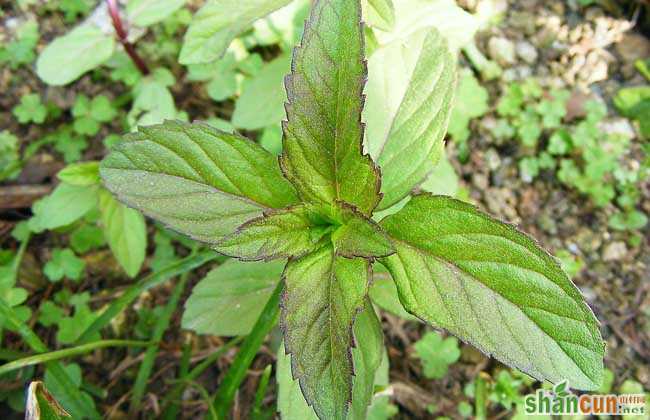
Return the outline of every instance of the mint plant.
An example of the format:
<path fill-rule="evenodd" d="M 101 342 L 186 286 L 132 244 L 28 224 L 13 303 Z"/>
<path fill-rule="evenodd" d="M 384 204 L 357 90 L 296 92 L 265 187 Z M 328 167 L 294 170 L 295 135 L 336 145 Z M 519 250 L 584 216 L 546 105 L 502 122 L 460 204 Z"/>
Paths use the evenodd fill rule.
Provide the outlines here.
<path fill-rule="evenodd" d="M 314 3 L 299 47 L 294 50 L 290 74 L 286 79 L 287 100 L 282 153 L 279 159 L 257 144 L 237 134 L 221 131 L 204 124 L 167 121 L 126 135 L 102 162 L 99 171 L 105 185 L 120 201 L 222 253 L 244 261 L 287 259 L 281 277 L 280 323 L 293 378 L 298 380 L 305 401 L 320 419 L 364 418 L 383 351 L 380 325 L 368 296 L 373 265 L 380 263 L 388 269 L 406 311 L 440 329 L 444 329 L 485 352 L 537 379 L 556 383 L 566 379 L 577 389 L 597 389 L 602 379 L 604 346 L 596 319 L 579 292 L 554 258 L 514 227 L 491 218 L 470 205 L 449 197 L 411 192 L 428 177 L 433 159 L 440 158 L 456 80 L 455 57 L 435 28 L 413 34 L 420 55 L 409 70 L 412 80 L 399 96 L 392 97 L 386 118 L 370 120 L 366 142 L 362 117 L 366 72 L 360 1 L 321 0 Z M 187 46 L 181 61 L 207 53 Z M 225 35 L 215 34 L 214 45 L 221 46 Z M 389 215 L 379 220 L 378 209 Z M 374 96 L 373 107 L 381 106 Z"/>

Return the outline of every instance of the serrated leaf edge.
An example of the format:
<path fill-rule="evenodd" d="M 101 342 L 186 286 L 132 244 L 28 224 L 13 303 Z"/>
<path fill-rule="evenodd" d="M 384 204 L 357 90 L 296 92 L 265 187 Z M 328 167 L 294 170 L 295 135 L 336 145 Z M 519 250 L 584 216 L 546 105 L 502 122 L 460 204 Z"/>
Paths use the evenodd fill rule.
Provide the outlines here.
<path fill-rule="evenodd" d="M 366 26 L 362 19 L 361 5 L 360 0 L 351 0 L 357 2 L 357 19 L 360 29 L 359 34 L 361 49 L 360 53 L 363 76 L 359 82 L 361 89 L 361 103 L 358 115 L 357 123 L 360 129 L 359 148 L 360 156 L 368 162 L 375 176 L 375 201 L 369 211 L 368 216 L 372 214 L 383 198 L 383 194 L 381 191 L 381 169 L 368 153 L 364 153 L 365 124 L 362 120 L 362 116 L 365 105 L 366 96 L 363 92 L 368 78 L 368 71 L 367 60 L 365 54 L 365 38 L 364 31 Z M 281 122 L 283 137 L 282 142 L 284 151 L 286 149 L 285 144 L 287 136 L 288 112 L 288 107 L 293 105 L 292 98 L 296 96 L 293 93 L 292 76 L 296 69 L 296 63 L 297 55 L 302 48 L 306 40 L 306 35 L 311 28 L 313 16 L 313 12 L 318 4 L 327 0 L 315 0 L 311 7 L 310 13 L 309 17 L 305 21 L 300 42 L 292 51 L 290 74 L 286 75 L 284 79 L 284 84 L 287 95 L 287 101 L 284 105 L 285 111 L 285 118 Z M 284 152 L 277 158 L 283 175 L 296 189 L 300 194 L 300 183 L 292 177 L 286 165 L 291 166 L 291 163 Z"/>
<path fill-rule="evenodd" d="M 291 376 L 294 381 L 298 380 L 301 392 L 308 406 L 312 408 L 317 417 L 321 420 L 329 420 L 322 417 L 316 410 L 314 406 L 314 401 L 310 401 L 306 396 L 304 380 L 304 377 L 299 377 L 295 372 L 295 360 L 293 356 L 293 351 L 290 349 L 291 345 L 287 335 L 288 328 L 286 320 L 287 306 L 286 271 L 290 262 L 298 258 L 290 258 L 285 266 L 280 280 L 283 284 L 283 287 L 280 298 L 280 318 L 279 325 L 283 336 L 285 355 L 290 355 Z M 348 332 L 350 339 L 350 345 L 347 349 L 346 353 L 347 359 L 351 367 L 349 379 L 349 391 L 344 412 L 345 416 L 351 409 L 353 385 L 352 377 L 355 376 L 355 370 L 352 352 L 352 348 L 356 348 L 356 341 L 354 335 L 353 327 L 357 316 L 363 309 L 363 304 L 357 308 L 352 316 L 352 321 L 348 327 Z M 372 264 L 369 260 L 365 259 L 367 277 L 365 299 L 367 299 L 370 285 L 372 281 Z M 332 266 L 333 266 L 336 255 L 333 251 Z"/>

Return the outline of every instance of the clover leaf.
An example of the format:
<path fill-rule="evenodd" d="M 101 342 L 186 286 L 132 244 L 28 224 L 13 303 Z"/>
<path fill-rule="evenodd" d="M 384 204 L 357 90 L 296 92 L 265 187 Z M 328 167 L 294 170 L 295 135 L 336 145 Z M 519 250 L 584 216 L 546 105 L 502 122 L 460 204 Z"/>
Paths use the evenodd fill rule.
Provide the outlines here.
<path fill-rule="evenodd" d="M 95 97 L 91 100 L 86 95 L 79 95 L 76 100 L 71 112 L 75 118 L 73 126 L 75 132 L 84 135 L 94 135 L 98 133 L 102 123 L 110 122 L 115 117 L 117 113 L 107 97 L 102 95 Z"/>
<path fill-rule="evenodd" d="M 58 248 L 53 250 L 52 255 L 52 259 L 45 264 L 44 269 L 44 273 L 50 281 L 57 282 L 66 277 L 72 280 L 78 281 L 80 279 L 85 267 L 85 261 L 79 258 L 69 249 L 62 249 Z"/>
<path fill-rule="evenodd" d="M 429 378 L 439 379 L 445 376 L 448 370 L 448 366 L 456 362 L 460 357 L 460 350 L 458 347 L 458 340 L 453 337 L 448 337 L 444 339 L 437 333 L 433 332 L 429 332 L 422 337 L 414 346 L 417 356 L 421 359 L 424 370 L 424 375 Z"/>
<path fill-rule="evenodd" d="M 280 160 L 252 140 L 202 124 L 168 121 L 125 135 L 99 167 L 103 183 L 117 199 L 176 230 L 240 260 L 288 259 L 281 277 L 283 289 L 279 315 L 285 350 L 290 356 L 290 369 L 307 404 L 320 419 L 363 418 L 373 392 L 373 379 L 380 360 L 381 331 L 367 339 L 368 328 L 355 328 L 361 322 L 379 325 L 368 299 L 373 264 L 378 260 L 388 269 L 406 311 L 538 379 L 556 383 L 566 379 L 577 389 L 597 389 L 602 379 L 604 346 L 595 317 L 556 260 L 514 227 L 491 218 L 470 205 L 451 198 L 423 193 L 412 195 L 412 190 L 427 178 L 442 150 L 455 84 L 454 58 L 445 39 L 434 28 L 411 34 L 419 48 L 406 52 L 399 43 L 386 47 L 382 60 L 408 53 L 405 77 L 386 100 L 383 120 L 369 119 L 368 142 L 364 146 L 363 95 L 366 72 L 360 1 L 322 0 L 314 2 L 300 45 L 294 51 L 290 74 L 286 80 L 287 99 Z M 501 102 L 500 115 L 519 112 L 526 92 L 520 85 Z M 214 35 L 212 55 L 218 56 L 229 38 L 206 26 L 204 36 Z M 379 222 L 372 219 L 376 212 L 403 200 L 407 203 Z M 203 61 L 205 52 L 185 50 L 185 62 Z M 380 108 L 383 96 L 375 91 L 371 103 Z M 203 19 L 186 36 L 195 36 L 207 12 L 197 14 Z M 381 60 L 368 67 L 378 76 Z"/>
<path fill-rule="evenodd" d="M 47 116 L 47 108 L 41 102 L 40 96 L 37 94 L 28 94 L 21 97 L 20 104 L 13 108 L 13 113 L 21 124 L 25 124 L 31 121 L 37 124 L 40 124 L 44 122 Z"/>

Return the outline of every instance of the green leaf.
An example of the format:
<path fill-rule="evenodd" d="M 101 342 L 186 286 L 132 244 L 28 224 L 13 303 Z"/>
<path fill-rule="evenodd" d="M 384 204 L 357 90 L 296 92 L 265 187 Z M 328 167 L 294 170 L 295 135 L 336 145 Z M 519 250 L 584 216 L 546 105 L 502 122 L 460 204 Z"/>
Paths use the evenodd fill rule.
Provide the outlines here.
<path fill-rule="evenodd" d="M 377 32 L 377 37 L 381 45 L 385 45 L 397 39 L 406 38 L 421 30 L 435 28 L 447 39 L 450 49 L 456 51 L 473 40 L 479 25 L 478 19 L 458 6 L 455 0 L 400 0 L 395 2 L 395 24 L 390 32 Z"/>
<path fill-rule="evenodd" d="M 0 181 L 17 177 L 21 169 L 21 161 L 19 153 L 19 141 L 17 137 L 8 130 L 0 131 Z"/>
<path fill-rule="evenodd" d="M 374 394 L 375 374 L 381 363 L 384 355 L 383 336 L 380 323 L 375 314 L 371 304 L 366 300 L 363 311 L 358 314 L 353 326 L 356 346 L 352 350 L 352 354 L 355 372 L 353 380 L 353 396 L 351 408 L 346 417 L 351 420 L 365 420 L 368 407 Z M 285 353 L 285 347 L 282 343 L 278 349 L 276 377 L 279 385 L 278 400 L 278 409 L 283 420 L 306 420 L 317 419 L 313 409 L 308 405 L 301 391 L 298 381 L 293 380 L 291 371 L 290 356 Z"/>
<path fill-rule="evenodd" d="M 47 114 L 47 109 L 41 102 L 40 96 L 37 94 L 28 94 L 22 96 L 20 100 L 20 104 L 14 107 L 12 111 L 14 115 L 21 124 L 25 124 L 31 121 L 37 124 L 41 124 L 45 121 Z"/>
<path fill-rule="evenodd" d="M 650 99 L 650 86 L 638 86 L 634 87 L 631 87 L 620 89 L 614 98 L 614 104 L 621 114 L 628 117 L 635 117 L 634 109 L 639 103 Z"/>
<path fill-rule="evenodd" d="M 357 257 L 371 258 L 374 257 L 385 257 L 395 252 L 390 240 L 384 231 L 375 222 L 356 212 L 354 208 L 344 209 L 344 223 L 334 231 L 331 238 L 335 250 L 337 254 L 348 258 Z"/>
<path fill-rule="evenodd" d="M 634 230 L 641 229 L 647 224 L 648 220 L 648 216 L 644 213 L 640 211 L 636 210 L 632 210 L 624 212 L 617 212 L 611 216 L 608 222 L 608 226 L 616 230 Z"/>
<path fill-rule="evenodd" d="M 274 289 L 280 280 L 285 263 L 283 261 L 247 263 L 235 260 L 228 260 L 208 273 L 192 290 L 191 294 L 185 304 L 185 308 L 182 319 L 182 327 L 196 332 L 200 334 L 208 334 L 218 336 L 248 335 Z"/>
<path fill-rule="evenodd" d="M 279 44 L 283 50 L 289 50 L 300 41 L 300 37 L 303 31 L 305 21 L 309 13 L 311 0 L 293 0 L 287 5 L 272 13 L 268 16 L 255 22 L 253 35 L 257 44 L 266 46 L 270 45 Z"/>
<path fill-rule="evenodd" d="M 237 0 L 208 0 L 202 8 L 195 14 L 185 35 L 179 59 L 180 64 L 206 63 L 216 60 L 224 54 L 232 39 L 249 27 L 254 21 L 288 4 L 290 0 L 249 0 L 243 3 Z"/>
<path fill-rule="evenodd" d="M 440 379 L 447 374 L 448 366 L 456 362 L 460 357 L 460 350 L 458 346 L 458 340 L 453 337 L 448 337 L 444 339 L 436 332 L 428 332 L 419 340 L 414 344 L 414 348 L 417 355 L 421 360 L 424 370 L 424 374 L 427 378 Z"/>
<path fill-rule="evenodd" d="M 281 416 L 282 420 L 319 420 L 311 407 L 307 403 L 301 391 L 299 383 L 293 379 L 291 369 L 291 360 L 290 355 L 285 352 L 285 346 L 283 342 L 278 348 L 276 370 L 276 378 L 278 386 L 277 408 Z"/>
<path fill-rule="evenodd" d="M 223 254 L 239 258 L 243 260 L 254 260 L 299 257 L 315 249 L 316 245 L 330 228 L 312 209 L 304 205 L 297 205 L 285 209 L 266 212 L 262 217 L 251 220 L 238 227 L 234 233 L 226 237 L 215 246 L 216 250 Z"/>
<path fill-rule="evenodd" d="M 443 140 L 449 119 L 454 94 L 456 73 L 456 58 L 451 53 L 444 38 L 434 29 L 417 32 L 408 38 L 397 40 L 377 50 L 368 61 L 369 75 L 366 106 L 364 115 L 367 125 L 366 148 L 381 169 L 383 198 L 377 209 L 385 209 L 401 200 L 432 171 L 443 148 Z"/>
<path fill-rule="evenodd" d="M 64 249 L 57 248 L 52 251 L 52 256 L 51 260 L 47 262 L 43 268 L 43 271 L 50 281 L 57 282 L 66 277 L 72 280 L 78 281 L 81 277 L 85 268 L 85 261 L 79 258 L 68 248 Z"/>
<path fill-rule="evenodd" d="M 381 224 L 393 239 L 398 253 L 381 261 L 390 271 L 398 287 L 400 299 L 408 311 L 438 328 L 443 328 L 486 353 L 541 380 L 546 379 L 555 383 L 567 378 L 576 389 L 596 389 L 602 378 L 604 345 L 599 332 L 597 321 L 578 290 L 571 282 L 556 261 L 532 240 L 509 225 L 497 221 L 479 212 L 471 205 L 446 197 L 423 194 L 415 197 L 397 214 L 387 217 Z"/>
<path fill-rule="evenodd" d="M 59 329 L 56 336 L 58 342 L 65 344 L 71 344 L 77 341 L 83 332 L 99 318 L 100 313 L 91 311 L 86 302 L 73 305 L 75 306 L 74 315 L 70 317 L 64 317 L 59 322 Z M 93 341 L 101 339 L 99 333 L 93 334 L 84 341 Z"/>
<path fill-rule="evenodd" d="M 100 181 L 99 172 L 99 162 L 92 162 L 86 162 L 67 165 L 65 168 L 58 172 L 57 176 L 61 181 L 71 185 L 82 186 L 98 185 Z"/>
<path fill-rule="evenodd" d="M 145 221 L 142 215 L 137 211 L 127 207 L 116 200 L 112 196 L 108 191 L 102 190 L 99 196 L 99 208 L 101 212 L 101 221 L 104 231 L 106 240 L 114 255 L 119 263 L 130 277 L 135 277 L 138 273 L 144 261 L 146 253 L 147 238 Z"/>
<path fill-rule="evenodd" d="M 56 400 L 47 390 L 42 382 L 38 381 L 34 381 L 30 383 L 27 391 L 26 406 L 26 419 L 33 420 L 50 420 L 71 419 L 72 417 Z"/>
<path fill-rule="evenodd" d="M 394 417 L 398 412 L 398 407 L 390 403 L 391 398 L 386 392 L 381 395 L 375 395 L 367 414 L 366 420 L 388 420 Z M 386 389 L 389 384 L 389 360 L 386 352 L 384 350 L 382 359 L 375 376 L 375 389 Z"/>
<path fill-rule="evenodd" d="M 286 100 L 286 93 L 283 83 L 284 77 L 290 69 L 290 55 L 283 55 L 265 64 L 261 71 L 252 78 L 246 80 L 242 87 L 242 93 L 235 103 L 235 107 L 232 118 L 232 123 L 235 127 L 248 130 L 256 130 L 279 122 L 284 117 L 284 104 Z M 260 92 L 264 92 L 264 99 L 260 100 Z"/>
<path fill-rule="evenodd" d="M 435 195 L 445 195 L 453 197 L 458 193 L 459 187 L 459 180 L 454 168 L 444 153 L 431 173 L 428 177 L 419 187 L 420 190 L 429 192 Z"/>
<path fill-rule="evenodd" d="M 356 317 L 353 328 L 355 346 L 352 350 L 352 355 L 354 366 L 354 372 L 351 410 L 347 418 L 357 420 L 366 420 L 366 415 L 373 398 L 376 372 L 382 361 L 384 350 L 383 334 L 380 322 L 369 299 L 366 297 L 363 309 Z"/>
<path fill-rule="evenodd" d="M 168 119 L 174 119 L 178 117 L 178 113 L 175 106 L 174 99 L 167 87 L 174 83 L 173 75 L 167 69 L 156 69 L 152 74 L 143 78 L 138 82 L 133 91 L 135 98 L 132 107 L 127 116 L 128 121 L 130 126 L 134 128 L 138 125 L 145 125 L 158 124 Z"/>
<path fill-rule="evenodd" d="M 300 46 L 295 49 L 292 64 L 292 72 L 286 81 L 288 99 L 287 110 L 287 121 L 284 125 L 283 154 L 280 159 L 284 174 L 296 187 L 303 199 L 319 204 L 331 204 L 337 201 L 344 201 L 357 207 L 362 214 L 369 215 L 380 200 L 378 171 L 370 157 L 362 154 L 363 127 L 360 120 L 363 103 L 362 90 L 366 73 L 363 61 L 363 35 L 360 22 L 360 5 L 358 1 L 340 0 L 325 0 L 314 3 Z"/>
<path fill-rule="evenodd" d="M 185 0 L 128 0 L 126 9 L 127 17 L 130 23 L 143 27 L 162 21 L 184 5 Z"/>
<path fill-rule="evenodd" d="M 253 142 L 238 135 L 225 133 L 204 124 L 191 124 L 169 121 L 164 124 L 141 128 L 139 132 L 126 135 L 123 141 L 118 144 L 100 166 L 100 173 L 106 186 L 123 202 L 162 222 L 171 228 L 192 238 L 212 244 L 216 244 L 246 221 L 259 217 L 269 208 L 282 208 L 296 202 L 297 198 L 291 186 L 282 176 L 275 157 Z"/>
<path fill-rule="evenodd" d="M 363 5 L 364 15 L 364 19 L 371 27 L 375 27 L 383 31 L 389 31 L 395 26 L 395 12 L 392 0 L 364 0 Z"/>
<path fill-rule="evenodd" d="M 353 365 L 351 352 L 352 340 L 352 326 L 355 315 L 363 305 L 368 286 L 369 262 L 363 259 L 347 259 L 335 255 L 331 246 L 324 247 L 299 259 L 290 260 L 283 275 L 285 286 L 281 303 L 281 324 L 287 352 L 291 354 L 293 378 L 298 379 L 305 398 L 320 418 L 336 419 L 345 418 L 352 396 L 352 385 Z"/>
<path fill-rule="evenodd" d="M 34 51 L 39 39 L 39 30 L 37 21 L 33 17 L 22 21 L 22 23 L 18 22 L 19 27 L 15 28 L 14 39 L 8 42 L 5 41 L 0 47 L 0 64 L 8 63 L 12 70 L 18 69 L 21 65 L 26 65 L 32 63 L 36 56 Z"/>
<path fill-rule="evenodd" d="M 56 142 L 54 148 L 62 154 L 66 163 L 76 162 L 80 159 L 83 151 L 87 148 L 88 144 L 84 137 L 73 133 L 72 127 L 65 126 L 55 132 L 53 139 Z"/>
<path fill-rule="evenodd" d="M 450 119 L 448 131 L 450 136 L 456 141 L 466 141 L 469 137 L 469 124 L 472 119 L 482 116 L 487 112 L 489 107 L 488 102 L 489 97 L 486 89 L 482 87 L 470 69 L 464 69 L 460 74 L 456 93 L 456 97 Z"/>
<path fill-rule="evenodd" d="M 369 291 L 369 295 L 373 303 L 380 307 L 380 308 L 406 320 L 413 321 L 420 321 L 416 317 L 406 312 L 398 296 L 398 291 L 394 282 L 390 274 L 383 265 L 377 263 L 373 265 L 373 279 Z"/>
<path fill-rule="evenodd" d="M 52 85 L 64 85 L 75 80 L 84 73 L 100 65 L 111 57 L 115 46 L 114 35 L 105 33 L 99 28 L 89 24 L 78 27 L 51 42 L 41 53 L 36 63 L 36 71 L 39 77 L 46 83 Z"/>
<path fill-rule="evenodd" d="M 89 417 L 93 418 L 102 418 L 96 413 L 95 404 L 91 396 L 85 392 L 79 391 L 82 381 L 82 374 L 80 366 L 74 363 L 66 365 L 62 365 L 58 364 L 54 366 L 48 364 L 43 379 L 44 385 L 59 402 L 64 407 L 71 413 L 73 418 L 85 418 Z M 79 412 L 77 408 L 81 403 L 87 409 L 92 409 L 92 411 Z M 80 396 L 82 401 L 77 400 Z"/>

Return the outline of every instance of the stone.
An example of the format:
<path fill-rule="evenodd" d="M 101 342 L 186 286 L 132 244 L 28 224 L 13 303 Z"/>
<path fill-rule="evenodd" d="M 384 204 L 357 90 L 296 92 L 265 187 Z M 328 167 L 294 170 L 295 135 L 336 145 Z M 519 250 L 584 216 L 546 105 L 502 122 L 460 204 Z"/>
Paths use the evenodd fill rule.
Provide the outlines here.
<path fill-rule="evenodd" d="M 623 259 L 626 255 L 628 251 L 625 243 L 621 241 L 615 241 L 606 245 L 603 251 L 602 257 L 604 261 L 615 261 Z"/>
<path fill-rule="evenodd" d="M 507 38 L 495 36 L 488 41 L 488 53 L 492 59 L 502 66 L 509 66 L 516 63 L 516 52 L 514 43 Z"/>
<path fill-rule="evenodd" d="M 538 53 L 536 49 L 530 42 L 526 41 L 518 41 L 515 46 L 516 54 L 525 62 L 529 64 L 533 64 L 537 61 L 538 57 Z"/>

